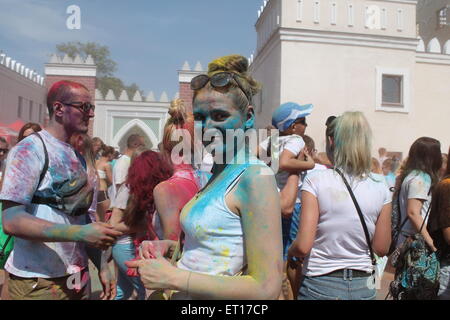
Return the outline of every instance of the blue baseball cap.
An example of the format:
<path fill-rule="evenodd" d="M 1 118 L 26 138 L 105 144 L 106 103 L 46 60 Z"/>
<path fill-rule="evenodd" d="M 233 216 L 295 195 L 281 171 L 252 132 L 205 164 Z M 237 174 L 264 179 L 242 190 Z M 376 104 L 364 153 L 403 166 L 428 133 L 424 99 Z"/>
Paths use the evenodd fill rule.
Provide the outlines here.
<path fill-rule="evenodd" d="M 273 112 L 272 117 L 272 125 L 276 127 L 279 131 L 286 131 L 297 119 L 305 117 L 311 114 L 313 108 L 313 104 L 300 105 L 296 103 L 292 102 L 288 102 L 281 105 Z"/>

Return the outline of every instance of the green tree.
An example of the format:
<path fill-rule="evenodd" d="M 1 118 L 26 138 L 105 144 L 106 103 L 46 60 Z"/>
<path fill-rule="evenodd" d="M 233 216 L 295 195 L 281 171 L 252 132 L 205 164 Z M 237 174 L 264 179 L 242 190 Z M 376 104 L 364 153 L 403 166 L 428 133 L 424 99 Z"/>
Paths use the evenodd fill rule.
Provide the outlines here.
<path fill-rule="evenodd" d="M 94 42 L 80 43 L 82 42 L 69 42 L 65 43 L 61 43 L 56 45 L 57 52 L 60 54 L 66 54 L 73 59 L 77 54 L 84 58 L 91 54 L 97 67 L 97 86 L 104 96 L 110 88 L 118 98 L 122 91 L 122 90 L 126 90 L 129 98 L 132 99 L 136 91 L 139 90 L 143 96 L 143 94 L 138 85 L 134 83 L 128 86 L 124 84 L 122 80 L 114 76 L 114 74 L 117 70 L 117 64 L 111 57 L 109 48 Z"/>

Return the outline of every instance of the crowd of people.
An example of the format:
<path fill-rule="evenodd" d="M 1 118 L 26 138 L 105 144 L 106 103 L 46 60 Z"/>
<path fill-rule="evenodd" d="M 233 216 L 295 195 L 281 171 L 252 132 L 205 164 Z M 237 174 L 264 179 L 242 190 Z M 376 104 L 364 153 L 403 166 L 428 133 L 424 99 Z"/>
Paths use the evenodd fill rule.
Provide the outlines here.
<path fill-rule="evenodd" d="M 438 254 L 440 265 L 440 286 L 435 298 L 450 299 L 450 166 L 438 140 L 428 137 L 417 138 L 404 161 L 380 147 L 378 159 L 372 156 L 372 130 L 363 112 L 349 112 L 327 118 L 324 128 L 326 152 L 318 152 L 312 137 L 306 135 L 307 119 L 314 109 L 312 104 L 284 103 L 274 111 L 268 131 L 277 130 L 277 134 L 260 141 L 254 151 L 239 133 L 253 130 L 255 119 L 253 97 L 261 87 L 248 73 L 248 61 L 244 56 L 232 55 L 219 58 L 209 63 L 208 72 L 192 79 L 192 112 L 188 111 L 182 99 L 172 101 L 160 144 L 152 150 L 138 133 L 130 135 L 121 154 L 98 138 L 88 136 L 89 121 L 96 115 L 91 94 L 82 84 L 66 80 L 55 83 L 48 92 L 47 103 L 50 120 L 46 128 L 30 123 L 21 128 L 16 146 L 10 148 L 6 140 L 0 137 L 2 232 L 14 237 L 14 246 L 5 263 L 6 279 L 3 286 L 2 299 L 90 299 L 91 293 L 88 260 L 95 264 L 102 287 L 101 300 L 148 299 L 227 299 L 372 300 L 376 298 L 377 289 L 369 284 L 374 275 L 375 257 L 386 257 L 409 237 L 420 231 L 430 251 Z M 399 238 L 392 237 L 392 220 L 396 213 L 401 223 Z M 220 133 L 212 139 L 195 140 L 195 131 Z M 195 161 L 200 149 L 203 163 Z M 231 132 L 233 140 L 223 138 Z"/>

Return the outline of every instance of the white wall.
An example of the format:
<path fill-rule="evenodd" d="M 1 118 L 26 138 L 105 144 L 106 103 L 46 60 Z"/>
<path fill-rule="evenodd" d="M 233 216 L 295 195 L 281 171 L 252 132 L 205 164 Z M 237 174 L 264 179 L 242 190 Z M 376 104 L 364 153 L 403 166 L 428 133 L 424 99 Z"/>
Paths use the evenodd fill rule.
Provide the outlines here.
<path fill-rule="evenodd" d="M 8 124 L 18 120 L 18 106 L 19 96 L 23 97 L 22 117 L 20 119 L 25 122 L 39 122 L 39 105 L 42 104 L 42 121 L 44 120 L 47 110 L 45 99 L 46 95 L 46 88 L 43 86 L 33 81 L 3 65 L 0 65 L 0 122 Z M 29 116 L 30 101 L 33 101 L 33 111 L 31 119 Z"/>

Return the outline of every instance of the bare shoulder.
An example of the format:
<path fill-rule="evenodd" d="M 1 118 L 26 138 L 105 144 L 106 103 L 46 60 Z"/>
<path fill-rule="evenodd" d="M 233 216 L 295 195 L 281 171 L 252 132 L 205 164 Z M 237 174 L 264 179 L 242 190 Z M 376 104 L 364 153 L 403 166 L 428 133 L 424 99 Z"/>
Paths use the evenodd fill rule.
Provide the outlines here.
<path fill-rule="evenodd" d="M 240 192 L 244 192 L 248 194 L 253 192 L 264 193 L 274 192 L 277 193 L 276 184 L 274 173 L 267 165 L 263 164 L 255 164 L 248 167 L 243 174 L 238 184 L 238 188 Z"/>

